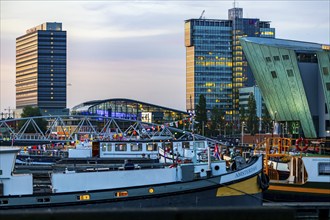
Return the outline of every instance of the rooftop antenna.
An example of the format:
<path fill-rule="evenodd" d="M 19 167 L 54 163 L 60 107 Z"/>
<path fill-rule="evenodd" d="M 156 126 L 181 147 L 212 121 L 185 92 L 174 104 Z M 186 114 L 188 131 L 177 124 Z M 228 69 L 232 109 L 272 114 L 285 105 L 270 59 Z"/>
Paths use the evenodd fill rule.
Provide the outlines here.
<path fill-rule="evenodd" d="M 203 17 L 203 16 L 205 12 L 205 10 L 203 10 L 199 18 L 200 19 L 204 19 L 206 17 Z"/>

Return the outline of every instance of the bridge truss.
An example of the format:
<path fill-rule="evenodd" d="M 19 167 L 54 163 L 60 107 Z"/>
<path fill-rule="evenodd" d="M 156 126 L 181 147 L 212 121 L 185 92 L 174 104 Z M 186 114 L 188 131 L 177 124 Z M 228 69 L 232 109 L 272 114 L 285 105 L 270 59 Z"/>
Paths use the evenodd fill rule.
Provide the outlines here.
<path fill-rule="evenodd" d="M 44 116 L 24 118 L 1 120 L 0 123 L 0 142 L 10 142 L 14 145 L 14 142 L 70 142 L 80 140 L 125 140 L 132 141 L 141 139 L 150 140 L 163 140 L 174 139 L 179 140 L 183 139 L 190 140 L 209 140 L 214 143 L 215 141 L 189 131 L 169 126 L 119 118 L 96 116 L 90 116 L 73 115 L 69 116 Z"/>

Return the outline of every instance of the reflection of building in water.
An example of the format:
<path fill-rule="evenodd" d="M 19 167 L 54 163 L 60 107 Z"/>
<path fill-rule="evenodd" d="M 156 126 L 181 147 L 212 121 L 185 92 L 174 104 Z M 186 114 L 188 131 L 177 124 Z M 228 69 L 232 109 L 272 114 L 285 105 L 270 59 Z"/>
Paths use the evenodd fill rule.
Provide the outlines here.
<path fill-rule="evenodd" d="M 72 108 L 71 113 L 73 115 L 90 115 L 110 117 L 121 118 L 135 120 L 139 120 L 144 122 L 153 123 L 157 123 L 162 124 L 162 123 L 180 120 L 189 117 L 189 114 L 186 112 L 169 108 L 147 103 L 129 99 L 108 99 L 104 100 L 97 100 L 93 101 L 85 102 Z"/>

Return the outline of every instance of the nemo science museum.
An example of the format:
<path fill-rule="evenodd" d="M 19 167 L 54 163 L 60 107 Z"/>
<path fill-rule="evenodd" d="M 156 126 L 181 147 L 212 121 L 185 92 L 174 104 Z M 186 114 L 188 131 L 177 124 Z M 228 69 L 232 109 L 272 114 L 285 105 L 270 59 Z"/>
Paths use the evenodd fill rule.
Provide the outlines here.
<path fill-rule="evenodd" d="M 240 41 L 249 64 L 251 68 L 257 84 L 260 89 L 266 105 L 274 122 L 282 126 L 281 129 L 284 133 L 290 130 L 290 126 L 296 124 L 299 130 L 299 135 L 309 138 L 319 138 L 330 137 L 330 119 L 329 115 L 330 105 L 330 45 L 325 45 L 314 43 L 296 41 L 290 40 L 247 37 L 242 37 Z"/>

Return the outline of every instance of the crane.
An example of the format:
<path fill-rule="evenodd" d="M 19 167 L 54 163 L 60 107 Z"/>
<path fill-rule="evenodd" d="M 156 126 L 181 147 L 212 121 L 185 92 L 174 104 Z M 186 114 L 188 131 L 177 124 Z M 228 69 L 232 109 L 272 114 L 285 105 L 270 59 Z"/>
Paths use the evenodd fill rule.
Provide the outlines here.
<path fill-rule="evenodd" d="M 203 19 L 204 17 L 203 16 L 205 12 L 205 10 L 203 10 L 199 18 L 199 19 Z"/>

